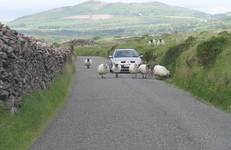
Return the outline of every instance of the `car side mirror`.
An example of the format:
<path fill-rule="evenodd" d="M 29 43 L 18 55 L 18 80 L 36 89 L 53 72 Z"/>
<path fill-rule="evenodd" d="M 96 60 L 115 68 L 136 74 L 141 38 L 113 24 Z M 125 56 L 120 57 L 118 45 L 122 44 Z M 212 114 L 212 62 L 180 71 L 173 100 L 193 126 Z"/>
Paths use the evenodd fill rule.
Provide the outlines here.
<path fill-rule="evenodd" d="M 108 58 L 112 59 L 114 57 L 110 56 Z"/>

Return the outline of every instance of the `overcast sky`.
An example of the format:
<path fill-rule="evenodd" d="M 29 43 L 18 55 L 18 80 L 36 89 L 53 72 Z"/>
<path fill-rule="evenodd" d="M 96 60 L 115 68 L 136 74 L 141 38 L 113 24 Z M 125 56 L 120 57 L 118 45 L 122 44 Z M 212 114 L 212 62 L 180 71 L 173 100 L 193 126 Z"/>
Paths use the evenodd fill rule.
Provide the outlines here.
<path fill-rule="evenodd" d="M 75 5 L 82 2 L 87 1 L 88 0 L 0 0 L 0 21 L 8 21 L 14 19 L 18 17 L 35 13 L 50 9 L 64 6 Z M 231 12 L 231 0 L 103 0 L 101 1 L 110 2 L 145 2 L 156 1 L 163 2 L 169 4 L 178 6 L 182 6 L 188 8 L 199 10 L 209 13 L 213 14 L 218 13 Z"/>

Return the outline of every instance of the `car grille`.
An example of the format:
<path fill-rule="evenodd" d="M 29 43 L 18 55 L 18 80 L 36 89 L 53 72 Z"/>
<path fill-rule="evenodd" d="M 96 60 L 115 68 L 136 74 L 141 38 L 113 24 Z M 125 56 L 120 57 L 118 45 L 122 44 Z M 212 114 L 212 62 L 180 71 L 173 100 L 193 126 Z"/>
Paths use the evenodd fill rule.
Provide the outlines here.
<path fill-rule="evenodd" d="M 121 73 L 129 73 L 129 67 L 127 67 L 122 65 L 121 68 Z"/>

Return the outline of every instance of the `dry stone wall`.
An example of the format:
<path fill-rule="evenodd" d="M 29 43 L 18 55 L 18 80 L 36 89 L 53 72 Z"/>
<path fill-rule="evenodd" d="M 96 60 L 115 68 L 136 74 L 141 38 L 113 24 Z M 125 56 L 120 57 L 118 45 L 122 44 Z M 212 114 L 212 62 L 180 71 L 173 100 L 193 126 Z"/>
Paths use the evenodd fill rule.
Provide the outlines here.
<path fill-rule="evenodd" d="M 71 56 L 72 52 L 68 49 L 59 49 L 50 47 L 49 45 L 43 42 L 19 33 L 0 23 L 0 102 L 6 104 L 7 108 L 10 108 L 13 112 L 17 110 L 20 106 L 21 98 L 27 92 L 39 88 L 46 88 L 47 84 L 55 77 L 56 73 L 60 72 L 68 60 Z"/>

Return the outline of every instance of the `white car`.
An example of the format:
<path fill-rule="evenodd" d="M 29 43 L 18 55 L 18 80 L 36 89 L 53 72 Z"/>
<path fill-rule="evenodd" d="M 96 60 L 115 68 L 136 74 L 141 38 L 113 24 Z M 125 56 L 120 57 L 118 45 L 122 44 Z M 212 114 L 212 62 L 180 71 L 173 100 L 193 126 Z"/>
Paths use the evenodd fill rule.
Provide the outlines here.
<path fill-rule="evenodd" d="M 142 58 L 143 56 L 138 53 L 135 49 L 116 49 L 113 54 L 112 56 L 109 56 L 110 60 L 110 68 L 111 68 L 113 64 L 117 64 L 121 65 L 121 72 L 119 73 L 129 73 L 129 66 L 132 64 L 137 64 L 138 66 L 142 64 Z"/>

